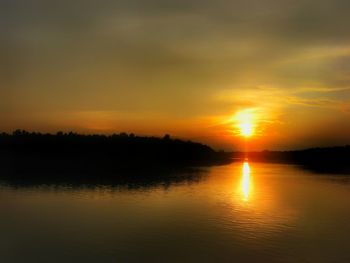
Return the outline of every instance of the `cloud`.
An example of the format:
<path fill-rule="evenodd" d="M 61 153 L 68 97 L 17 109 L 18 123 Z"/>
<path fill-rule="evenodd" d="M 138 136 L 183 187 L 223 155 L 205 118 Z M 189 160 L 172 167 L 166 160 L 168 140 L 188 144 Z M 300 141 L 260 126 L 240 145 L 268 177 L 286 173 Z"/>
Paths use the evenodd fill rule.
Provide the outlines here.
<path fill-rule="evenodd" d="M 311 114 L 321 109 L 344 111 L 349 108 L 350 94 L 350 37 L 348 30 L 350 23 L 350 2 L 346 0 L 320 0 L 316 2 L 305 0 L 264 0 L 220 0 L 216 1 L 202 0 L 102 0 L 98 1 L 82 0 L 0 0 L 3 7 L 0 11 L 0 67 L 7 73 L 0 75 L 1 87 L 0 96 L 8 102 L 0 104 L 1 113 L 15 108 L 16 114 L 31 117 L 31 113 L 39 111 L 47 112 L 48 116 L 41 119 L 43 123 L 56 116 L 54 112 L 58 110 L 73 112 L 112 112 L 114 116 L 127 119 L 129 115 L 141 115 L 147 112 L 160 112 L 169 119 L 184 118 L 185 126 L 197 118 L 220 119 L 243 108 L 260 108 L 274 121 L 282 114 L 290 114 L 289 109 L 300 107 Z M 98 113 L 92 118 L 103 119 Z M 40 123 L 39 116 L 34 122 Z"/>

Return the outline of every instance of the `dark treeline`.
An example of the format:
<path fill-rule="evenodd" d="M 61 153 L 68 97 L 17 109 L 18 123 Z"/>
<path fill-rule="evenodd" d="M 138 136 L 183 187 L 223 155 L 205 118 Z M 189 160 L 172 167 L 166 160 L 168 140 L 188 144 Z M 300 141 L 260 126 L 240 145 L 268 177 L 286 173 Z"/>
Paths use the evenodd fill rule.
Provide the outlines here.
<path fill-rule="evenodd" d="M 0 133 L 0 154 L 4 169 L 6 169 L 8 174 L 13 174 L 17 175 L 32 172 L 37 175 L 41 172 L 50 172 L 50 177 L 54 174 L 65 174 L 90 176 L 98 174 L 110 175 L 121 174 L 126 171 L 131 171 L 146 173 L 145 171 L 164 170 L 169 171 L 180 167 L 199 166 L 204 166 L 229 162 L 232 156 L 222 152 L 217 152 L 208 146 L 199 143 L 174 139 L 167 135 L 162 138 L 154 137 L 143 137 L 124 133 L 109 135 L 80 135 L 72 132 L 68 133 L 46 134 L 18 130 L 10 134 Z"/>
<path fill-rule="evenodd" d="M 157 137 L 147 137 L 124 133 L 109 135 L 83 135 L 71 132 L 67 133 L 60 132 L 53 134 L 30 133 L 22 130 L 18 130 L 10 134 L 0 132 L 0 157 L 2 174 L 0 180 L 6 179 L 10 182 L 41 183 L 55 183 L 66 182 L 70 184 L 78 184 L 87 183 L 92 185 L 99 184 L 111 184 L 115 183 L 125 185 L 134 184 L 163 183 L 167 184 L 179 180 L 187 180 L 193 178 L 198 178 L 198 173 L 189 171 L 190 167 L 206 166 L 229 163 L 236 159 L 243 159 L 247 158 L 251 161 L 291 163 L 300 165 L 304 168 L 320 173 L 350 173 L 350 146 L 321 148 L 317 148 L 295 151 L 268 151 L 244 153 L 240 152 L 229 153 L 225 152 L 218 152 L 203 144 L 189 141 L 174 139 L 167 135 L 161 138 Z M 182 178 L 175 178 L 180 174 L 187 174 Z"/>
<path fill-rule="evenodd" d="M 237 152 L 234 154 L 236 158 L 242 158 L 246 157 L 250 160 L 254 161 L 269 162 L 291 163 L 300 165 L 304 168 L 317 172 L 321 173 L 325 172 L 340 173 L 350 173 L 350 146 L 338 146 L 334 147 L 314 148 L 302 150 L 288 151 L 265 151 L 257 152 L 241 153 Z"/>

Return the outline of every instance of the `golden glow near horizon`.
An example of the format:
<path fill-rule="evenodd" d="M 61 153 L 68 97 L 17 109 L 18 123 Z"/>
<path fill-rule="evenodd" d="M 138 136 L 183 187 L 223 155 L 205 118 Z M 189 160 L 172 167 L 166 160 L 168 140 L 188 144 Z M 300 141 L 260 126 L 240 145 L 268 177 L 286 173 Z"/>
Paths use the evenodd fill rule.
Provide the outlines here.
<path fill-rule="evenodd" d="M 251 184 L 250 171 L 251 173 L 250 167 L 248 162 L 244 162 L 242 168 L 242 175 L 241 186 L 241 190 L 244 202 L 249 200 L 249 196 L 251 189 Z"/>
<path fill-rule="evenodd" d="M 242 139 L 249 142 L 250 150 L 281 150 L 349 144 L 350 138 L 350 77 L 350 42 L 347 38 L 350 17 L 344 0 L 322 0 L 321 8 L 314 8 L 308 0 L 288 1 L 288 6 L 277 0 L 263 1 L 250 0 L 240 1 L 221 1 L 219 6 L 213 1 L 178 1 L 164 10 L 162 0 L 152 1 L 152 6 L 141 0 L 96 1 L 76 0 L 73 7 L 69 1 L 55 1 L 60 6 L 40 4 L 38 0 L 25 0 L 29 8 L 14 4 L 0 10 L 0 16 L 5 18 L 5 31 L 12 34 L 1 34 L 0 54 L 7 54 L 2 66 L 6 69 L 0 76 L 0 132 L 11 132 L 17 129 L 55 133 L 60 130 L 84 133 L 98 133 L 107 134 L 125 132 L 141 135 L 160 136 L 166 134 L 207 144 L 216 149 L 237 150 L 243 147 Z M 312 27 L 308 19 L 299 19 L 312 16 Z M 268 29 L 261 35 L 261 27 Z"/>

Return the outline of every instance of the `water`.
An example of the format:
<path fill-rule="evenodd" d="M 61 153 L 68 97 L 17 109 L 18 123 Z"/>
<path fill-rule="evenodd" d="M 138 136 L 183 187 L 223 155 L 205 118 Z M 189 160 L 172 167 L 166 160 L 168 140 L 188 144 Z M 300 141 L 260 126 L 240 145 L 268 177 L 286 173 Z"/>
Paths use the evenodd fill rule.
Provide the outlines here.
<path fill-rule="evenodd" d="M 206 168 L 197 180 L 177 181 L 172 184 L 157 183 L 153 185 L 134 187 L 119 185 L 113 186 L 82 186 L 76 187 L 51 185 L 43 186 L 34 185 L 26 186 L 2 184 L 0 190 L 0 262 L 183 262 L 350 262 L 350 177 L 328 174 L 318 175 L 295 166 L 282 164 L 236 163 L 229 165 Z"/>

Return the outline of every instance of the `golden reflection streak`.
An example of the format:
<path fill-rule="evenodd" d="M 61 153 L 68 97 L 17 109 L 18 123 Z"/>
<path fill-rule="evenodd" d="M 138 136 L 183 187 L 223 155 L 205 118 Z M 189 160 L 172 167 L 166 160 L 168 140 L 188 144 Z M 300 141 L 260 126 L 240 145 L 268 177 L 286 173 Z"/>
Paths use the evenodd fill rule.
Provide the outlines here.
<path fill-rule="evenodd" d="M 244 202 L 249 200 L 249 196 L 251 189 L 251 184 L 250 171 L 250 167 L 248 162 L 244 162 L 243 164 L 242 171 L 241 190 L 243 197 Z"/>

